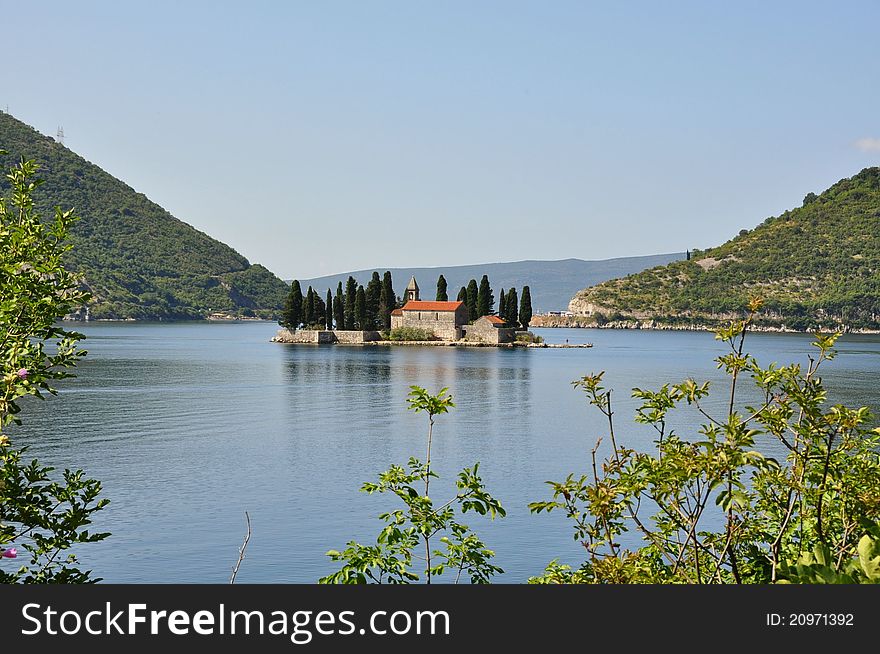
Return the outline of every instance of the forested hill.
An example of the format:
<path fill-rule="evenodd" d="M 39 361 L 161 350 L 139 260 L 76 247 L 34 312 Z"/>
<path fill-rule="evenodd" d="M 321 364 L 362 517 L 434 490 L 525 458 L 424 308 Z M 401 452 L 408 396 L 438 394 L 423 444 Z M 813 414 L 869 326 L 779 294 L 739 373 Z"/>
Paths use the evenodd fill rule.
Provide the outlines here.
<path fill-rule="evenodd" d="M 571 300 L 570 309 L 579 314 L 600 313 L 606 318 L 616 314 L 669 322 L 718 319 L 742 310 L 750 296 L 764 297 L 765 307 L 760 319 L 767 324 L 781 324 L 797 329 L 836 325 L 857 328 L 880 328 L 880 168 L 866 168 L 854 177 L 840 181 L 820 195 L 807 194 L 802 206 L 766 220 L 753 230 L 742 230 L 737 237 L 716 248 L 693 252 L 690 260 L 681 261 L 582 290 Z"/>
<path fill-rule="evenodd" d="M 249 315 L 264 313 L 268 315 L 281 307 L 287 290 L 286 285 L 263 266 L 251 264 L 233 249 L 179 220 L 145 196 L 60 144 L 7 114 L 0 112 L 0 149 L 9 152 L 3 158 L 4 168 L 24 157 L 37 160 L 41 167 L 39 175 L 46 182 L 35 194 L 38 209 L 44 217 L 51 216 L 55 205 L 74 209 L 81 220 L 72 228 L 71 241 L 74 247 L 66 256 L 67 266 L 83 274 L 85 283 L 93 295 L 90 311 L 91 318 L 175 319 L 198 318 L 215 311 Z"/>

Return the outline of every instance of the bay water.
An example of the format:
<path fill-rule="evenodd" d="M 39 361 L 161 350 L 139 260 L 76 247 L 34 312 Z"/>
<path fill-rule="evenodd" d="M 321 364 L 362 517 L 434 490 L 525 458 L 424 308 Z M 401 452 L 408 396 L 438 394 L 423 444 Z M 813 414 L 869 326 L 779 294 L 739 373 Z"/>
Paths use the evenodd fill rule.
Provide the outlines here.
<path fill-rule="evenodd" d="M 608 426 L 570 381 L 604 369 L 607 388 L 613 388 L 617 437 L 630 447 L 649 448 L 654 437 L 651 427 L 633 424 L 632 387 L 651 388 L 691 377 L 717 385 L 705 407 L 720 415 L 724 412 L 729 383 L 712 360 L 726 351 L 711 333 L 564 329 L 533 330 L 549 342 L 594 343 L 590 349 L 284 345 L 268 342 L 278 326 L 269 322 L 90 323 L 80 327 L 89 353 L 77 370 L 77 378 L 61 382 L 57 398 L 25 401 L 24 425 L 15 430 L 15 439 L 45 464 L 82 469 L 102 481 L 111 505 L 97 514 L 94 530 L 113 532 L 109 540 L 79 549 L 80 560 L 108 583 L 227 582 L 245 531 L 245 510 L 251 517 L 253 533 L 237 581 L 312 583 L 334 568 L 324 552 L 343 548 L 348 540 L 373 541 L 380 527 L 376 515 L 399 507 L 391 496 L 361 494 L 359 487 L 393 463 L 405 464 L 410 456 L 424 457 L 427 417 L 407 411 L 405 398 L 412 384 L 434 391 L 447 386 L 457 406 L 436 420 L 432 457 L 440 478 L 431 484 L 436 502 L 453 496 L 455 473 L 477 461 L 488 489 L 504 503 L 508 517 L 494 521 L 469 513 L 466 521 L 497 554 L 497 561 L 506 571 L 499 581 L 522 583 L 553 559 L 576 565 L 584 558 L 563 515 L 530 515 L 527 502 L 550 497 L 544 481 L 589 471 L 591 449 Z M 837 358 L 823 367 L 831 401 L 880 409 L 880 335 L 842 337 Z M 812 337 L 798 334 L 751 334 L 746 347 L 763 363 L 807 363 Z M 694 437 L 701 418 L 686 408 L 674 414 L 669 424 L 685 437 Z M 785 456 L 773 442 L 764 438 L 758 446 L 773 455 Z"/>

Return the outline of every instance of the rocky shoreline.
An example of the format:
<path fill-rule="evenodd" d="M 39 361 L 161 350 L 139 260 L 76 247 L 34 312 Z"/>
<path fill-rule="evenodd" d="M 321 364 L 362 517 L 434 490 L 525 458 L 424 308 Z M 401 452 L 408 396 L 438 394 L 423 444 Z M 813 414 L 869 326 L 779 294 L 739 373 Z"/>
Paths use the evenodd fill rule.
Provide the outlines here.
<path fill-rule="evenodd" d="M 450 347 L 505 348 L 577 349 L 589 348 L 594 347 L 592 343 L 566 344 L 550 344 L 543 342 L 529 342 L 519 341 L 507 343 L 492 343 L 479 341 L 457 340 L 459 341 L 439 340 L 417 341 L 397 341 L 378 338 L 374 340 L 358 340 L 338 341 L 331 343 L 335 346 L 356 346 L 360 347 L 379 346 L 417 346 Z M 275 343 L 303 345 L 313 345 L 326 344 L 315 339 L 303 338 L 301 331 L 293 332 L 283 329 L 269 340 Z"/>
<path fill-rule="evenodd" d="M 653 330 L 658 331 L 715 331 L 721 326 L 697 322 L 676 324 L 667 323 L 650 319 L 640 320 L 636 319 L 608 321 L 598 325 L 593 318 L 584 316 L 534 316 L 532 322 L 532 327 L 541 328 L 615 329 Z M 765 325 L 757 324 L 750 327 L 750 331 L 772 333 L 812 333 L 816 330 L 805 330 L 790 328 L 784 325 Z M 834 332 L 839 331 L 846 334 L 880 334 L 880 329 L 853 328 L 839 325 L 819 326 L 819 331 L 826 332 Z"/>
<path fill-rule="evenodd" d="M 428 346 L 451 347 L 478 347 L 501 348 L 554 348 L 558 349 L 573 348 L 589 348 L 593 347 L 593 343 L 575 344 L 559 344 L 515 342 L 511 343 L 490 343 L 463 341 L 372 341 L 357 345 L 372 346 Z"/>

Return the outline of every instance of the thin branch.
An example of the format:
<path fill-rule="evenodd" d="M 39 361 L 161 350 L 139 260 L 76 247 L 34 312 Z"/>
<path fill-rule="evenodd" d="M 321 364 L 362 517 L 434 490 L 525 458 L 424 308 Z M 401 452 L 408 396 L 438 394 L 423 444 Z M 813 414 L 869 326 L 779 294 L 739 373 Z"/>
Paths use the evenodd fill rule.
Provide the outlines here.
<path fill-rule="evenodd" d="M 607 393 L 607 410 L 599 407 L 600 411 L 607 417 L 609 427 L 609 431 L 615 463 L 620 467 L 620 455 L 617 444 L 614 429 L 613 417 L 614 413 L 612 408 L 611 397 L 611 389 Z M 638 528 L 650 542 L 656 543 L 659 537 L 647 528 L 638 516 L 637 512 L 633 510 L 631 506 L 627 504 L 626 508 L 629 515 Z M 675 561 L 669 553 L 663 552 L 664 556 L 672 563 Z"/>
<path fill-rule="evenodd" d="M 247 530 L 244 540 L 239 550 L 239 556 L 237 561 L 233 568 L 231 577 L 229 583 L 234 584 L 238 571 L 245 555 L 245 551 L 251 537 L 251 525 L 249 515 L 247 511 L 245 511 Z"/>
<path fill-rule="evenodd" d="M 430 470 L 431 462 L 431 456 L 432 434 L 434 422 L 433 414 L 429 413 L 429 425 L 427 443 L 425 478 L 425 498 L 429 497 Z M 427 584 L 431 584 L 431 566 L 430 535 L 423 535 L 424 540 L 426 560 L 425 575 Z"/>
<path fill-rule="evenodd" d="M 779 560 L 779 554 L 781 542 L 789 522 L 793 514 L 794 508 L 797 504 L 797 495 L 795 495 L 793 487 L 788 490 L 788 497 L 786 501 L 787 509 L 786 513 L 780 526 L 779 531 L 771 546 L 772 562 L 771 580 L 774 584 L 777 580 L 777 575 Z"/>
<path fill-rule="evenodd" d="M 835 428 L 828 436 L 826 457 L 825 458 L 821 481 L 819 487 L 819 493 L 817 502 L 816 519 L 817 523 L 816 525 L 818 538 L 823 544 L 826 542 L 822 518 L 824 497 L 826 490 L 826 485 L 832 454 L 833 453 L 832 446 L 834 438 L 837 433 Z"/>
<path fill-rule="evenodd" d="M 732 573 L 737 584 L 743 583 L 739 572 L 736 554 L 732 541 L 734 528 L 733 523 L 734 517 L 732 504 L 727 513 L 728 550 Z M 739 365 L 739 360 L 733 370 L 732 376 L 728 414 L 728 424 L 731 424 L 734 413 L 737 383 L 740 370 Z M 749 325 L 754 317 L 754 311 L 743 324 L 740 335 L 738 347 L 735 347 L 736 358 L 741 360 L 743 351 L 745 338 Z M 727 487 L 728 495 L 732 494 L 733 488 L 733 468 L 729 473 Z"/>
<path fill-rule="evenodd" d="M 726 541 L 720 555 L 718 556 L 716 566 L 711 576 L 717 578 L 719 584 L 723 584 L 723 580 L 721 576 L 721 571 L 724 558 L 727 553 L 731 543 L 732 535 L 728 530 Z"/>
<path fill-rule="evenodd" d="M 598 496 L 599 490 L 599 481 L 597 472 L 596 455 L 602 441 L 602 437 L 598 437 L 595 445 L 591 451 L 592 468 L 594 480 L 594 486 Z M 609 545 L 612 555 L 617 556 L 617 546 L 614 540 L 612 532 L 606 516 L 603 514 L 601 518 L 608 540 Z"/>
<path fill-rule="evenodd" d="M 462 552 L 460 563 L 455 581 L 456 586 L 459 583 L 465 563 L 464 556 Z"/>

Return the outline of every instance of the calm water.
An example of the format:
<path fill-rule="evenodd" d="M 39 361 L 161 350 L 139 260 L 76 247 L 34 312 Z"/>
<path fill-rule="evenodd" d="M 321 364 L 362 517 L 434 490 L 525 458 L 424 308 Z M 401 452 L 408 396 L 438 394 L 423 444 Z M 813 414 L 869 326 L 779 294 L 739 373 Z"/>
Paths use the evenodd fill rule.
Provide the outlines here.
<path fill-rule="evenodd" d="M 577 564 L 580 553 L 562 516 L 530 516 L 525 504 L 548 496 L 543 481 L 587 470 L 589 450 L 604 427 L 601 418 L 570 385 L 571 380 L 593 371 L 606 370 L 607 385 L 615 390 L 621 440 L 640 448 L 651 444 L 650 428 L 632 424 L 631 387 L 652 387 L 686 378 L 721 379 L 711 359 L 724 351 L 709 333 L 595 330 L 537 330 L 550 342 L 594 342 L 594 349 L 499 349 L 487 348 L 288 346 L 268 342 L 277 327 L 269 323 L 122 324 L 86 325 L 88 356 L 79 369 L 79 378 L 65 382 L 57 399 L 28 402 L 25 425 L 17 434 L 41 460 L 60 466 L 81 467 L 103 481 L 110 503 L 95 528 L 114 533 L 106 542 L 84 548 L 81 558 L 108 582 L 226 582 L 244 533 L 244 510 L 252 516 L 253 536 L 238 578 L 242 582 L 312 582 L 332 568 L 323 553 L 352 539 L 372 540 L 379 528 L 375 515 L 395 506 L 393 498 L 359 494 L 358 486 L 392 463 L 423 455 L 426 419 L 406 411 L 405 398 L 410 384 L 450 388 L 457 406 L 435 429 L 434 464 L 442 479 L 431 486 L 436 500 L 449 496 L 454 472 L 478 460 L 489 489 L 505 503 L 509 517 L 493 522 L 474 516 L 467 520 L 497 552 L 507 582 L 521 582 L 555 558 Z M 880 408 L 880 336 L 846 337 L 824 375 L 834 400 Z M 764 362 L 806 361 L 811 338 L 799 335 L 753 335 L 750 349 Z M 697 419 L 686 411 L 673 422 L 682 431 L 695 426 Z M 709 407 L 721 409 L 723 391 Z"/>

